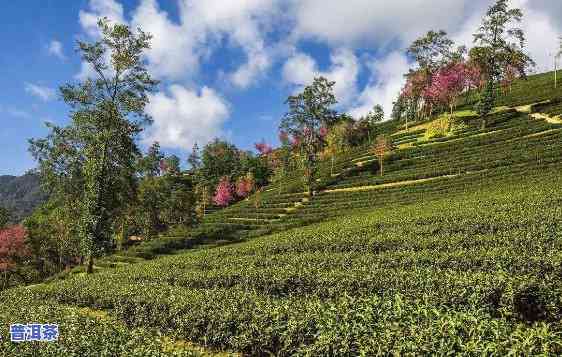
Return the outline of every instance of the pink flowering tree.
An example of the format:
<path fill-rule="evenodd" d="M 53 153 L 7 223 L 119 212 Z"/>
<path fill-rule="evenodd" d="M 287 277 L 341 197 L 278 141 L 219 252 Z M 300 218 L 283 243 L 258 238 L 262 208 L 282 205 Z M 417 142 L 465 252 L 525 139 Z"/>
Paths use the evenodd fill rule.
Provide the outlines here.
<path fill-rule="evenodd" d="M 465 85 L 468 90 L 480 89 L 484 85 L 484 81 L 481 69 L 477 64 L 472 64 L 468 63 L 464 65 L 465 77 Z"/>
<path fill-rule="evenodd" d="M 424 91 L 424 95 L 432 101 L 432 103 L 448 106 L 452 115 L 457 99 L 466 87 L 467 82 L 466 78 L 465 63 L 459 63 L 442 68 L 434 75 L 430 86 Z"/>
<path fill-rule="evenodd" d="M 217 186 L 215 193 L 213 197 L 213 202 L 218 206 L 225 207 L 229 205 L 234 199 L 233 194 L 233 188 L 229 178 L 225 176 L 222 178 Z"/>
<path fill-rule="evenodd" d="M 18 226 L 13 226 L 0 230 L 0 270 L 4 279 L 2 288 L 7 287 L 10 275 L 15 269 L 18 263 L 23 259 L 30 256 L 30 251 L 25 243 L 26 231 L 24 227 L 17 225 Z"/>
<path fill-rule="evenodd" d="M 425 109 L 425 104 L 428 104 L 429 112 L 432 110 L 432 99 L 427 97 L 427 89 L 431 82 L 431 76 L 426 71 L 420 70 L 415 71 L 411 70 L 406 76 L 406 82 L 400 94 L 403 101 L 407 107 L 408 116 L 407 119 L 413 119 L 423 109 Z M 420 107 L 420 103 L 424 103 L 424 107 Z"/>
<path fill-rule="evenodd" d="M 261 141 L 263 142 L 256 143 L 255 146 L 256 150 L 258 151 L 260 155 L 264 156 L 268 156 L 273 152 L 273 148 L 263 140 Z"/>
<path fill-rule="evenodd" d="M 254 190 L 255 183 L 253 178 L 251 175 L 247 175 L 247 176 L 239 178 L 236 183 L 236 195 L 240 198 L 244 198 L 248 197 L 250 193 Z"/>

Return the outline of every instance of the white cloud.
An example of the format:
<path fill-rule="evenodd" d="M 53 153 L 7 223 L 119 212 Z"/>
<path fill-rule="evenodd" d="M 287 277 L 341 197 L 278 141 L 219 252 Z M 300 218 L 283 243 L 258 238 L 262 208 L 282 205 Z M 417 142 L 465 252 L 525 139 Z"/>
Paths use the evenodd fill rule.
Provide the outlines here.
<path fill-rule="evenodd" d="M 373 45 L 384 46 L 396 41 L 405 44 L 430 29 L 442 29 L 455 31 L 465 18 L 467 11 L 485 0 L 434 0 L 430 2 L 426 0 L 395 0 L 391 1 L 375 0 L 357 0 L 337 1 L 315 0 L 293 0 L 296 20 L 296 34 L 301 37 L 317 39 L 333 45 L 369 44 Z"/>
<path fill-rule="evenodd" d="M 167 13 L 161 10 L 155 0 L 143 0 L 133 14 L 132 26 L 135 28 L 139 27 L 154 36 L 151 42 L 151 49 L 147 51 L 147 57 L 151 73 L 155 76 L 159 78 L 165 77 L 175 79 L 183 77 L 198 70 L 199 62 L 201 55 L 197 50 L 198 42 L 194 32 L 190 32 L 186 27 L 181 24 L 175 24 L 169 18 Z"/>
<path fill-rule="evenodd" d="M 168 94 L 162 92 L 149 96 L 150 101 L 146 109 L 147 113 L 153 117 L 154 123 L 148 130 L 143 141 L 148 144 L 157 140 L 164 147 L 189 150 L 195 142 L 201 145 L 222 134 L 222 126 L 229 115 L 228 103 L 210 88 L 204 86 L 200 92 L 188 89 L 180 85 L 171 85 L 168 89 Z"/>
<path fill-rule="evenodd" d="M 347 49 L 337 49 L 331 55 L 331 63 L 330 68 L 326 71 L 320 71 L 314 59 L 307 55 L 302 53 L 297 53 L 287 60 L 283 67 L 283 77 L 286 82 L 297 87 L 298 90 L 311 83 L 315 77 L 322 76 L 337 83 L 334 86 L 334 92 L 338 101 L 339 108 L 348 104 L 353 100 L 357 92 L 357 80 L 360 69 L 359 61 L 353 52 Z"/>
<path fill-rule="evenodd" d="M 79 20 L 82 27 L 88 35 L 94 38 L 100 35 L 97 23 L 99 19 L 105 17 L 113 23 L 125 23 L 123 6 L 118 2 L 114 0 L 89 0 L 89 11 L 85 11 L 81 10 L 79 13 Z"/>
<path fill-rule="evenodd" d="M 348 111 L 353 117 L 358 118 L 366 114 L 373 109 L 376 104 L 382 105 L 385 113 L 385 117 L 389 118 L 392 110 L 393 102 L 396 100 L 405 81 L 403 74 L 407 72 L 410 67 L 406 58 L 402 53 L 397 52 L 393 52 L 381 59 L 375 59 L 369 66 L 371 70 L 371 78 L 369 83 L 363 90 L 354 106 Z"/>
<path fill-rule="evenodd" d="M 96 40 L 100 38 L 101 34 L 97 23 L 100 18 L 106 18 L 113 23 L 128 24 L 125 19 L 123 6 L 117 1 L 113 0 L 89 0 L 88 11 L 82 10 L 79 13 L 79 21 L 82 28 L 89 37 Z M 83 61 L 81 64 L 81 70 L 75 75 L 75 79 L 82 80 L 96 76 L 96 74 L 89 64 Z M 104 59 L 106 63 L 110 63 L 110 55 L 108 52 Z"/>
<path fill-rule="evenodd" d="M 522 8 L 524 15 L 523 20 L 520 26 L 524 31 L 527 39 L 526 46 L 527 51 L 535 61 L 537 65 L 535 70 L 541 72 L 553 70 L 553 59 L 552 55 L 559 46 L 559 33 L 556 28 L 556 24 L 552 21 L 555 19 L 551 15 L 551 9 L 562 8 L 562 2 L 558 5 L 550 2 L 550 7 L 545 5 L 545 1 L 511 0 L 511 7 Z M 470 18 L 465 21 L 461 29 L 452 36 L 455 41 L 470 48 L 473 44 L 473 35 L 480 25 L 485 9 L 480 9 L 480 11 L 473 12 Z M 538 3 L 544 4 L 538 7 Z"/>
<path fill-rule="evenodd" d="M 537 64 L 536 71 L 541 72 L 553 70 L 553 56 L 559 48 L 559 42 L 558 38 L 560 34 L 557 30 L 555 25 L 552 21 L 554 18 L 550 12 L 545 8 L 540 11 L 531 5 L 535 0 L 532 1 L 520 0 L 513 3 L 522 7 L 525 15 L 522 26 L 527 37 L 527 49 Z M 562 24 L 559 15 L 557 20 Z M 553 10 L 556 6 L 552 4 Z M 558 1 L 552 1 L 553 3 Z"/>
<path fill-rule="evenodd" d="M 193 31 L 198 38 L 207 40 L 206 45 L 213 44 L 220 45 L 222 39 L 226 39 L 230 46 L 242 49 L 246 57 L 246 62 L 242 64 L 235 70 L 227 76 L 234 85 L 241 88 L 248 88 L 270 68 L 272 61 L 271 57 L 275 49 L 266 47 L 265 40 L 268 33 L 273 29 L 272 25 L 280 18 L 280 12 L 277 1 L 265 0 L 239 0 L 235 1 L 213 0 L 200 1 L 182 0 L 184 5 L 181 12 L 183 21 L 187 29 Z"/>
<path fill-rule="evenodd" d="M 530 10 L 540 12 L 544 15 L 549 17 L 550 20 L 555 28 L 555 32 L 562 36 L 562 16 L 559 15 L 562 14 L 562 1 L 556 0 L 533 0 L 531 1 L 526 1 L 525 6 Z"/>
<path fill-rule="evenodd" d="M 56 94 L 55 90 L 51 88 L 44 86 L 31 83 L 25 83 L 24 88 L 27 93 L 32 95 L 46 102 L 55 98 Z"/>
<path fill-rule="evenodd" d="M 311 83 L 318 72 L 317 64 L 313 58 L 306 54 L 301 53 L 297 53 L 287 60 L 283 67 L 283 77 L 286 82 L 298 86 L 299 88 Z"/>
<path fill-rule="evenodd" d="M 49 44 L 47 50 L 49 54 L 54 56 L 62 60 L 64 60 L 66 57 L 63 50 L 63 46 L 61 42 L 56 40 L 52 40 Z"/>
<path fill-rule="evenodd" d="M 275 50 L 265 46 L 265 35 L 272 29 L 271 24 L 278 13 L 276 3 L 269 0 L 242 0 L 234 1 L 212 0 L 201 1 L 189 0 L 178 0 L 179 10 L 179 21 L 175 22 L 159 6 L 157 0 L 141 0 L 139 5 L 132 11 L 130 24 L 134 28 L 139 27 L 152 34 L 151 49 L 146 53 L 151 73 L 157 77 L 175 80 L 192 78 L 197 72 L 202 60 L 206 59 L 222 44 L 225 38 L 230 46 L 242 49 L 247 60 L 226 77 L 239 88 L 249 87 L 269 69 L 272 63 L 271 54 Z M 114 0 L 89 0 L 89 11 L 80 11 L 80 23 L 85 32 L 95 39 L 99 34 L 96 23 L 99 17 L 107 17 L 113 22 L 126 23 L 122 5 Z M 83 68 L 78 78 L 83 78 L 92 73 L 87 68 Z"/>

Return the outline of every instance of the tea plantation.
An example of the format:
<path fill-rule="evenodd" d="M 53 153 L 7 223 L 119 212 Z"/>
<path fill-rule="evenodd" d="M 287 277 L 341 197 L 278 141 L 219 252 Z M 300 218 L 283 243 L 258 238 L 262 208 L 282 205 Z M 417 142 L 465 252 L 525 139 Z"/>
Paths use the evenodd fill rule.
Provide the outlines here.
<path fill-rule="evenodd" d="M 518 83 L 482 127 L 480 119 L 467 114 L 463 129 L 441 138 L 425 139 L 425 123 L 416 123 L 407 129 L 391 123 L 384 124 L 398 147 L 386 160 L 384 177 L 373 168 L 376 160 L 368 146 L 341 154 L 332 168 L 331 162 L 322 163 L 318 194 L 311 199 L 302 192 L 302 175 L 297 173 L 269 187 L 262 195 L 207 215 L 201 227 L 186 238 L 172 234 L 159 243 L 142 245 L 128 252 L 131 257 L 113 257 L 115 264 L 97 270 L 93 275 L 71 274 L 47 283 L 4 291 L 0 301 L 0 355 L 130 356 L 191 355 L 319 355 L 323 356 L 456 354 L 473 355 L 562 355 L 562 126 L 560 122 L 562 90 L 547 88 L 548 73 Z M 59 323 L 59 343 L 10 343 L 6 326 L 18 322 Z M 237 240 L 234 244 L 196 247 L 212 229 L 224 240 Z M 147 261 L 139 258 L 161 255 L 175 248 L 179 251 Z"/>

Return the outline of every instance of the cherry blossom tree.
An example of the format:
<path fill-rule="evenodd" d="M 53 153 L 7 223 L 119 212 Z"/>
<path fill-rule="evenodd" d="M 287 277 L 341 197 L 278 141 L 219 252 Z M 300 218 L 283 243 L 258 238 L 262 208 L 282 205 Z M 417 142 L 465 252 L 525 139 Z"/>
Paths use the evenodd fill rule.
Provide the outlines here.
<path fill-rule="evenodd" d="M 273 152 L 273 148 L 268 144 L 264 141 L 257 143 L 255 145 L 256 150 L 263 156 L 268 156 Z"/>
<path fill-rule="evenodd" d="M 236 195 L 240 198 L 245 198 L 249 196 L 249 194 L 253 191 L 255 184 L 256 183 L 250 173 L 249 175 L 239 178 L 237 182 L 236 183 Z"/>
<path fill-rule="evenodd" d="M 224 207 L 228 206 L 233 200 L 233 188 L 229 178 L 225 176 L 220 181 L 216 189 L 215 194 L 213 197 L 213 201 L 216 205 Z"/>
<path fill-rule="evenodd" d="M 30 249 L 25 245 L 26 229 L 18 224 L 17 226 L 13 226 L 0 230 L 0 271 L 3 276 L 3 289 L 7 286 L 10 274 L 13 273 L 18 263 L 23 259 L 30 256 Z"/>
<path fill-rule="evenodd" d="M 425 89 L 424 94 L 432 103 L 444 105 L 448 106 L 452 115 L 456 100 L 466 87 L 467 81 L 466 73 L 467 75 L 466 66 L 464 63 L 458 63 L 440 69 L 433 77 L 431 85 Z"/>

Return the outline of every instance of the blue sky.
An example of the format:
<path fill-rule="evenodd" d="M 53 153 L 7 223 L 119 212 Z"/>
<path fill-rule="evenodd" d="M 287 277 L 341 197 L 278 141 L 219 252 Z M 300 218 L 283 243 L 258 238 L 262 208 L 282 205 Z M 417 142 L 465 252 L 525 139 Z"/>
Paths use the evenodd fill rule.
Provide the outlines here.
<path fill-rule="evenodd" d="M 154 125 L 146 131 L 140 141 L 142 147 L 157 139 L 166 152 L 178 154 L 184 160 L 195 141 L 202 145 L 215 136 L 223 137 L 244 149 L 252 149 L 254 143 L 263 139 L 276 144 L 276 127 L 285 110 L 284 100 L 318 75 L 323 75 L 337 82 L 338 109 L 358 117 L 380 102 L 388 113 L 409 66 L 403 50 L 414 39 L 430 29 L 444 29 L 459 43 L 468 44 L 484 10 L 492 2 L 485 0 L 396 0 L 390 3 L 382 0 L 71 0 L 3 1 L 0 5 L 0 35 L 3 45 L 0 61 L 3 71 L 0 81 L 0 112 L 1 129 L 0 174 L 21 174 L 35 165 L 27 150 L 29 138 L 46 136 L 45 121 L 63 124 L 67 122 L 68 108 L 59 100 L 57 89 L 62 84 L 79 80 L 89 74 L 74 51 L 76 39 L 94 40 L 99 36 L 93 24 L 98 17 L 105 16 L 114 21 L 140 27 L 154 35 L 153 47 L 147 55 L 150 72 L 162 82 L 146 110 L 154 117 Z M 538 71 L 546 70 L 552 61 L 548 54 L 556 48 L 556 36 L 562 32 L 560 0 L 513 0 L 513 4 L 524 9 L 526 16 L 523 26 L 528 32 L 529 50 L 538 63 Z"/>

